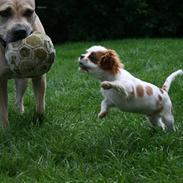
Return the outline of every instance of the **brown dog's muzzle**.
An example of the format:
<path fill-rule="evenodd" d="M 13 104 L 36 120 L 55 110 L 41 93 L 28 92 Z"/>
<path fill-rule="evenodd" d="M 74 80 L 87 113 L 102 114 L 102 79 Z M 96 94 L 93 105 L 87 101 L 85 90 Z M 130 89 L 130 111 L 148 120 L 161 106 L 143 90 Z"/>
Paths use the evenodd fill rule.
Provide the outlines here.
<path fill-rule="evenodd" d="M 27 37 L 28 34 L 27 33 L 26 29 L 21 27 L 19 28 L 16 27 L 13 31 L 12 33 L 13 35 L 13 40 L 16 41 L 20 40 L 26 37 Z"/>
<path fill-rule="evenodd" d="M 30 35 L 32 31 L 32 29 L 26 26 L 20 25 L 18 25 L 14 27 L 8 32 L 6 41 L 7 43 L 14 42 L 15 42 L 19 40 L 23 39 Z"/>

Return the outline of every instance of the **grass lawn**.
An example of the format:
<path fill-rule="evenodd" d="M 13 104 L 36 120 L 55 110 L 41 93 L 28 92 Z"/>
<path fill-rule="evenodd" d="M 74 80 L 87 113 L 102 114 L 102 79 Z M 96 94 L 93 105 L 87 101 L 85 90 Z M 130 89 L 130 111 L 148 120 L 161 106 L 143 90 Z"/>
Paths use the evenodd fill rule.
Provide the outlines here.
<path fill-rule="evenodd" d="M 31 85 L 28 89 L 25 98 L 26 113 L 22 116 L 17 112 L 14 103 L 14 81 L 9 81 L 9 112 L 10 128 L 6 130 L 0 130 L 0 183 L 18 182 L 35 183 L 60 183 L 64 182 L 73 183 L 97 182 L 102 183 L 134 182 L 145 183 L 149 182 L 176 183 L 183 182 L 183 77 L 177 78 L 174 82 L 169 93 L 173 102 L 176 125 L 178 129 L 175 133 L 165 133 L 161 131 L 153 132 L 149 127 L 148 123 L 144 117 L 140 115 L 120 112 L 116 109 L 112 109 L 106 119 L 102 120 L 97 118 L 102 97 L 99 91 L 99 82 L 88 75 L 78 72 L 77 57 L 87 48 L 94 44 L 100 44 L 116 50 L 119 54 L 127 70 L 143 80 L 149 81 L 161 87 L 167 76 L 172 72 L 183 67 L 183 40 L 179 39 L 147 39 L 137 40 L 122 40 L 98 42 L 92 42 L 70 43 L 57 45 L 57 60 L 51 71 L 47 75 L 46 118 L 44 122 L 41 126 L 36 126 L 32 124 L 32 116 L 34 109 L 34 103 Z"/>

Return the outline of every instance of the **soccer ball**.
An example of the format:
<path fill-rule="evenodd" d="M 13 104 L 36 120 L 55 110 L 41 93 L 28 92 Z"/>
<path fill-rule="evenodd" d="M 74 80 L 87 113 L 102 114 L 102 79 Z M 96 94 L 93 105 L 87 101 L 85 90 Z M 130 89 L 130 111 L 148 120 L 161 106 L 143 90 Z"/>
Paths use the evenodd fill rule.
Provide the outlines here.
<path fill-rule="evenodd" d="M 52 42 L 50 38 L 45 34 L 38 32 L 34 32 L 29 36 L 22 40 L 15 42 L 14 42 L 7 44 L 5 51 L 5 57 L 10 68 L 13 73 L 13 76 L 22 78 L 39 76 L 44 74 L 48 72 L 50 69 L 55 59 L 55 50 Z"/>

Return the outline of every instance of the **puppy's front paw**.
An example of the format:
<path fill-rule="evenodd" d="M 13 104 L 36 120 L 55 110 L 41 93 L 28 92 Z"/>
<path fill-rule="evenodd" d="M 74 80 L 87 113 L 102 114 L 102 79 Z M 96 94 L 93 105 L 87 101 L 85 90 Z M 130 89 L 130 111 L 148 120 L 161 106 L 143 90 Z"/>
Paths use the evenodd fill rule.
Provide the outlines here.
<path fill-rule="evenodd" d="M 99 118 L 101 119 L 105 117 L 106 117 L 107 113 L 108 112 L 100 112 L 98 115 Z"/>
<path fill-rule="evenodd" d="M 111 83 L 107 81 L 105 81 L 101 83 L 101 87 L 104 89 L 111 89 L 112 87 Z"/>

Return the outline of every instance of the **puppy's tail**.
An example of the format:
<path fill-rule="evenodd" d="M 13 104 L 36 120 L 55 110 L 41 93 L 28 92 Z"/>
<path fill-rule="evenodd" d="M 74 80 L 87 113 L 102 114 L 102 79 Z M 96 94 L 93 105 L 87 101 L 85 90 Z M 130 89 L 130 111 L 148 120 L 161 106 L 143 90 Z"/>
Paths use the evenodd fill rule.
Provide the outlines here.
<path fill-rule="evenodd" d="M 170 88 L 172 81 L 174 81 L 177 76 L 182 75 L 183 75 L 183 70 L 181 69 L 179 70 L 178 70 L 169 75 L 166 80 L 161 89 L 162 89 L 168 92 Z"/>

